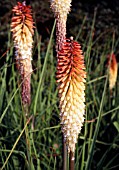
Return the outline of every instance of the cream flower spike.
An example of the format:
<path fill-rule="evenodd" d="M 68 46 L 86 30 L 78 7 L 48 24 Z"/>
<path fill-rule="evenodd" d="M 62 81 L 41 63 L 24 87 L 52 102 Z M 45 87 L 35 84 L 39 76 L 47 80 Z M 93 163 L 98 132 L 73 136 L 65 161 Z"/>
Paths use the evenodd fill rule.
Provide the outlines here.
<path fill-rule="evenodd" d="M 56 20 L 56 38 L 57 36 L 56 45 L 56 51 L 61 50 L 61 49 L 66 37 L 66 28 L 67 14 L 69 13 L 71 4 L 71 0 L 50 0 L 51 4 L 51 8 L 54 13 Z"/>

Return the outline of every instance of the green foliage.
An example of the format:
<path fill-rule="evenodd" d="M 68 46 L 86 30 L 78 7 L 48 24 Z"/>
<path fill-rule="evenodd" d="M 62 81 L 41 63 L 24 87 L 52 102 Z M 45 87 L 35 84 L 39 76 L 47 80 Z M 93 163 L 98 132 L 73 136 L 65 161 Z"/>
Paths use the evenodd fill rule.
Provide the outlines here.
<path fill-rule="evenodd" d="M 10 48 L 6 54 L 6 60 L 3 66 L 0 70 L 0 149 L 0 167 L 6 170 L 49 170 L 58 170 L 62 169 L 62 136 L 59 117 L 58 99 L 55 76 L 56 68 L 56 56 L 53 47 L 55 46 L 54 39 L 54 25 L 46 47 L 46 43 L 44 42 L 36 29 L 35 33 L 33 55 L 33 70 L 31 84 L 32 103 L 29 112 L 28 118 L 26 118 L 21 102 L 20 91 L 20 80 L 16 70 L 13 58 L 14 54 L 13 49 L 13 44 L 11 39 L 10 32 L 8 32 L 8 49 Z M 118 80 L 111 97 L 108 85 L 108 68 L 105 63 L 106 63 L 107 55 L 116 49 L 119 40 L 114 38 L 114 33 L 109 33 L 108 40 L 101 44 L 99 43 L 104 37 L 104 33 L 99 37 L 93 38 L 95 22 L 95 13 L 94 18 L 86 37 L 82 33 L 86 23 L 85 20 L 85 16 L 80 30 L 77 35 L 76 39 L 81 43 L 85 58 L 87 71 L 86 98 L 86 110 L 85 123 L 79 138 L 76 149 L 75 170 L 85 170 L 94 169 L 99 170 L 101 169 L 106 170 L 115 169 L 119 166 L 118 161 L 119 154 L 118 153 L 119 145 L 118 147 L 119 137 L 119 116 L 118 112 L 119 106 L 119 85 Z"/>

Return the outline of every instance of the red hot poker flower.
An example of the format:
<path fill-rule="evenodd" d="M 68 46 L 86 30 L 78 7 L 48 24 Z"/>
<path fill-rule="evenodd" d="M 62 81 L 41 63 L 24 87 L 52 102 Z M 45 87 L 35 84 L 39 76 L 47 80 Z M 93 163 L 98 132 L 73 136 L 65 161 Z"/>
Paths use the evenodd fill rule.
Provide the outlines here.
<path fill-rule="evenodd" d="M 114 88 L 117 78 L 118 65 L 117 62 L 116 57 L 113 53 L 112 55 L 109 55 L 108 58 L 109 72 L 109 89 L 112 90 Z"/>
<path fill-rule="evenodd" d="M 85 106 L 84 101 L 85 103 L 85 91 L 84 93 L 85 87 L 85 81 L 86 75 L 84 61 L 84 56 L 83 56 L 80 44 L 79 44 L 71 39 L 66 39 L 66 41 L 62 47 L 62 50 L 58 52 L 57 65 L 57 71 L 56 75 L 57 79 L 59 96 L 60 100 L 60 117 L 61 121 L 62 131 L 63 132 L 65 141 L 68 147 L 68 152 L 72 151 L 74 154 L 75 150 L 75 145 L 77 141 L 78 135 L 80 133 L 82 125 L 84 121 Z"/>
<path fill-rule="evenodd" d="M 30 6 L 26 6 L 25 2 L 22 3 L 18 2 L 16 6 L 12 9 L 14 15 L 12 18 L 11 29 L 13 36 L 14 44 L 15 50 L 16 48 L 15 54 L 17 67 L 19 72 L 21 76 L 21 80 L 23 81 L 22 88 L 22 101 L 25 106 L 27 104 L 30 105 L 30 83 L 32 68 L 31 60 L 33 59 L 31 58 L 32 52 L 32 46 L 33 40 L 32 35 L 34 34 L 33 25 L 33 20 Z"/>

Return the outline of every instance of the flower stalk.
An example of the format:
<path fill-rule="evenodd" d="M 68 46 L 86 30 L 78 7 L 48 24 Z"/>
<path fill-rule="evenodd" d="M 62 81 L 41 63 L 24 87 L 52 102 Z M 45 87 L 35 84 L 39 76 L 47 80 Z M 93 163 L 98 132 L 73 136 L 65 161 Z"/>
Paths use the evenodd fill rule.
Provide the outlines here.
<path fill-rule="evenodd" d="M 21 77 L 22 85 L 22 95 L 21 93 L 22 98 L 22 102 L 24 106 L 28 105 L 29 106 L 31 102 L 31 89 L 30 85 L 32 69 L 32 65 L 31 62 L 32 58 L 31 57 L 32 53 L 32 49 L 33 39 L 32 37 L 34 33 L 33 27 L 34 28 L 33 24 L 34 24 L 32 16 L 31 7 L 26 5 L 25 1 L 22 3 L 18 2 L 16 6 L 14 7 L 12 11 L 14 15 L 12 18 L 11 29 L 13 37 L 15 50 L 15 54 L 16 66 L 18 70 Z"/>

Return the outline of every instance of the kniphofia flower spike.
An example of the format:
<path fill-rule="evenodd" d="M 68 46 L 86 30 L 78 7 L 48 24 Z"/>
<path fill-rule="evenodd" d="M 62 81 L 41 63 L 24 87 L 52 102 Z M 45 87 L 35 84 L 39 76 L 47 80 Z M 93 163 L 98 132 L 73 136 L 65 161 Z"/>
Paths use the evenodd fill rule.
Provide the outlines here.
<path fill-rule="evenodd" d="M 108 56 L 109 71 L 109 88 L 111 91 L 114 87 L 116 83 L 117 77 L 118 66 L 116 58 L 117 57 L 113 54 Z"/>
<path fill-rule="evenodd" d="M 62 131 L 64 135 L 64 138 L 68 148 L 68 151 L 74 153 L 75 151 L 75 145 L 77 142 L 78 135 L 80 132 L 84 121 L 85 105 L 85 91 L 84 93 L 85 87 L 85 81 L 86 75 L 84 61 L 84 56 L 83 56 L 80 44 L 76 42 L 71 38 L 72 39 L 66 39 L 66 41 L 62 47 L 62 50 L 58 52 L 57 65 L 57 76 L 56 74 L 57 79 L 58 87 L 60 102 L 60 117 L 61 121 Z"/>
<path fill-rule="evenodd" d="M 12 18 L 11 29 L 13 37 L 15 50 L 15 56 L 17 68 L 20 74 L 21 78 L 22 82 L 23 80 L 22 89 L 22 99 L 23 105 L 30 105 L 30 99 L 31 101 L 30 92 L 30 83 L 32 68 L 31 60 L 33 59 L 31 58 L 32 52 L 32 47 L 33 39 L 32 37 L 34 33 L 33 27 L 33 20 L 32 16 L 31 7 L 30 6 L 26 6 L 25 2 L 22 3 L 18 2 L 16 6 L 13 9 L 14 16 Z"/>
<path fill-rule="evenodd" d="M 51 8 L 54 13 L 56 20 L 56 51 L 61 50 L 63 44 L 66 38 L 66 28 L 67 14 L 69 13 L 71 4 L 71 0 L 50 0 L 51 4 Z"/>

